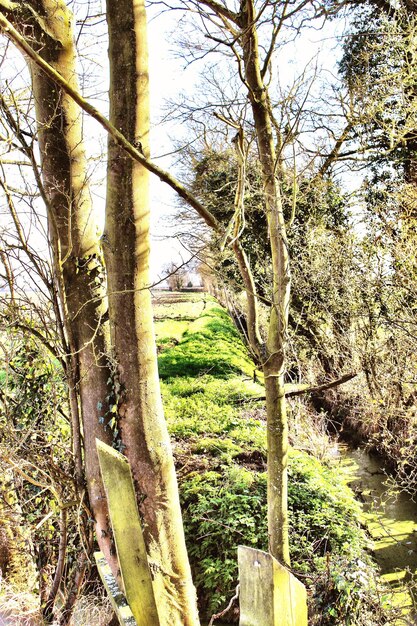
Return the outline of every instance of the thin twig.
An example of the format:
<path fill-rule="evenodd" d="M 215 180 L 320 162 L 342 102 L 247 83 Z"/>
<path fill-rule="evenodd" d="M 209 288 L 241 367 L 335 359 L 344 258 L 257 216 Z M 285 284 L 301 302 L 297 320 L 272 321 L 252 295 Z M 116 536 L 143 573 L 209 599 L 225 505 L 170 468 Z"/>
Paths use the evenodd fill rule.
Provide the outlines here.
<path fill-rule="evenodd" d="M 213 626 L 214 620 L 220 619 L 221 618 L 225 616 L 231 608 L 234 602 L 238 600 L 239 596 L 240 585 L 238 584 L 235 591 L 235 594 L 231 599 L 227 607 L 222 611 L 218 613 L 213 615 L 210 620 L 208 626 Z"/>

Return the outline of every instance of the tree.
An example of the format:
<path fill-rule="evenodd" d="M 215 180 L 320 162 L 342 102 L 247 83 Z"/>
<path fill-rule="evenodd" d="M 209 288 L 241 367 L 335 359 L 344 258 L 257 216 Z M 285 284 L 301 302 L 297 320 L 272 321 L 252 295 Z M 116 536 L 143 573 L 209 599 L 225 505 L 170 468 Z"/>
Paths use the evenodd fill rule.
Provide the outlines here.
<path fill-rule="evenodd" d="M 286 369 L 295 368 L 298 352 L 306 346 L 310 353 L 316 356 L 325 375 L 336 377 L 349 362 L 345 337 L 349 337 L 352 297 L 347 298 L 352 275 L 346 273 L 346 264 L 340 269 L 343 260 L 348 261 L 351 244 L 348 199 L 332 176 L 320 176 L 313 170 L 297 174 L 297 207 L 287 236 L 294 277 L 289 318 L 291 352 L 294 356 Z M 192 150 L 188 149 L 190 187 L 201 199 L 226 229 L 234 213 L 234 199 L 237 180 L 237 161 L 233 151 L 222 151 L 214 145 L 207 146 L 207 137 L 200 149 L 195 143 Z M 267 226 L 262 204 L 262 186 L 259 161 L 253 149 L 247 153 L 244 224 L 240 236 L 241 244 L 248 253 L 258 296 L 263 305 L 269 307 L 271 292 L 271 261 Z M 205 248 L 210 247 L 212 260 L 208 262 L 231 293 L 235 294 L 233 305 L 235 317 L 245 318 L 244 308 L 237 301 L 238 295 L 244 288 L 235 257 L 226 245 L 219 255 L 219 244 L 216 235 L 207 243 L 201 235 L 194 241 L 197 228 L 193 225 L 187 239 L 190 247 L 194 246 L 201 259 L 206 255 Z M 293 171 L 286 171 L 281 184 L 284 214 L 288 224 L 293 210 Z M 182 206 L 180 219 L 186 219 L 187 206 Z"/>
<path fill-rule="evenodd" d="M 415 17 L 410 9 L 400 6 L 392 13 L 380 6 L 376 11 L 372 3 L 364 3 L 356 13 L 351 31 L 345 41 L 343 48 L 344 52 L 340 65 L 340 71 L 357 113 L 352 135 L 367 156 L 367 160 L 379 168 L 388 162 L 400 173 L 409 184 L 415 182 L 414 164 L 416 116 L 415 112 L 416 90 L 415 84 L 416 80 L 414 22 Z"/>
<path fill-rule="evenodd" d="M 397 469 L 402 483 L 409 487 L 414 464 L 410 450 L 414 443 L 414 424 L 415 396 L 413 390 L 415 375 L 413 361 L 408 356 L 414 352 L 415 302 L 415 273 L 414 254 L 416 230 L 416 127 L 416 87 L 415 2 L 396 2 L 353 2 L 358 8 L 354 14 L 353 27 L 345 42 L 340 69 L 356 113 L 356 123 L 352 125 L 351 137 L 362 154 L 362 169 L 366 165 L 366 175 L 360 192 L 367 232 L 362 244 L 362 259 L 358 274 L 363 276 L 359 293 L 363 306 L 357 341 L 367 386 L 361 397 L 368 395 L 368 402 L 361 411 L 362 430 Z"/>
<path fill-rule="evenodd" d="M 182 290 L 186 286 L 188 286 L 189 280 L 188 268 L 184 265 L 179 265 L 178 267 L 175 263 L 171 262 L 164 267 L 164 273 L 166 276 L 165 280 L 166 280 L 171 291 L 178 291 Z"/>
<path fill-rule="evenodd" d="M 240 81 L 240 91 L 235 100 L 241 113 L 250 110 L 247 118 L 234 116 L 234 104 L 225 105 L 226 112 L 217 117 L 234 130 L 234 139 L 236 166 L 236 188 L 232 218 L 225 230 L 220 223 L 210 225 L 224 246 L 228 246 L 233 250 L 245 290 L 247 302 L 247 335 L 251 350 L 264 374 L 266 392 L 268 451 L 268 519 L 269 547 L 271 554 L 284 563 L 289 564 L 287 491 L 288 422 L 287 422 L 284 380 L 288 339 L 288 322 L 290 298 L 290 272 L 287 228 L 293 217 L 286 220 L 282 192 L 285 181 L 285 149 L 296 137 L 299 114 L 295 114 L 289 129 L 284 128 L 287 121 L 278 107 L 274 108 L 269 89 L 271 71 L 271 60 L 287 20 L 291 28 L 297 28 L 297 22 L 320 14 L 320 4 L 301 2 L 279 6 L 273 2 L 257 3 L 252 0 L 242 1 L 236 9 L 234 3 L 220 3 L 210 0 L 181 4 L 185 8 L 191 8 L 203 22 L 204 38 L 199 42 L 186 41 L 184 46 L 191 46 L 190 56 L 194 59 L 209 52 L 203 42 L 208 40 L 215 50 L 222 49 L 235 61 L 235 74 Z M 261 335 L 259 325 L 259 291 L 244 243 L 245 212 L 247 172 L 247 140 L 244 133 L 249 127 L 251 131 L 250 138 L 256 144 L 262 193 L 260 202 L 268 236 L 271 264 L 271 284 L 268 296 L 270 310 L 266 342 Z M 258 42 L 261 31 L 262 43 Z"/>
<path fill-rule="evenodd" d="M 95 448 L 95 437 L 123 448 L 131 463 L 138 491 L 138 500 L 143 516 L 148 552 L 154 564 L 161 624 L 198 624 L 195 598 L 185 549 L 173 462 L 159 393 L 148 276 L 149 237 L 148 176 L 142 165 L 125 156 L 117 142 L 111 140 L 109 145 L 108 196 L 104 252 L 106 257 L 109 292 L 109 311 L 112 345 L 109 349 L 101 252 L 88 191 L 81 127 L 81 111 L 68 92 L 78 93 L 75 64 L 76 57 L 71 26 L 72 17 L 65 3 L 46 0 L 41 7 L 4 1 L 0 4 L 3 30 L 15 41 L 19 41 L 29 56 L 36 107 L 42 175 L 37 178 L 46 200 L 55 278 L 59 289 L 65 332 L 67 364 L 66 371 L 72 393 L 71 410 L 79 484 L 83 484 L 81 458 L 85 460 L 85 473 L 99 544 L 116 573 L 117 566 L 112 550 L 105 503 Z M 139 3 L 126 2 L 123 6 L 110 4 L 107 13 L 110 35 L 110 54 L 112 62 L 111 117 L 128 135 L 123 141 L 137 153 L 127 139 L 143 141 L 141 150 L 147 153 L 148 129 L 146 27 L 144 6 Z M 125 72 L 128 67 L 131 77 L 129 93 L 126 89 Z M 67 89 L 56 86 L 54 69 Z M 52 606 L 49 602 L 43 612 L 50 620 Z M 64 612 L 62 623 L 68 623 L 69 610 Z M 80 437 L 80 415 L 84 438 Z M 39 66 L 49 67 L 49 75 Z M 125 209 L 120 220 L 120 204 Z M 8 19 L 13 21 L 17 29 L 13 29 Z"/>
<path fill-rule="evenodd" d="M 161 618 L 165 624 L 198 624 L 195 593 L 188 562 L 182 526 L 175 471 L 169 438 L 164 417 L 159 385 L 151 301 L 149 267 L 149 210 L 148 171 L 143 165 L 132 160 L 110 136 L 109 149 L 105 241 L 104 252 L 106 261 L 113 354 L 115 359 L 120 395 L 118 401 L 118 420 L 124 452 L 130 461 L 140 500 L 140 509 L 144 522 L 145 537 L 149 559 L 157 565 L 154 574 L 154 586 Z M 107 6 L 110 62 L 110 121 L 131 143 L 138 142 L 144 155 L 149 156 L 149 97 L 145 7 L 143 3 L 128 0 L 119 3 L 109 2 Z"/>
<path fill-rule="evenodd" d="M 288 426 L 286 412 L 284 381 L 285 355 L 290 287 L 289 259 L 285 224 L 279 183 L 276 174 L 279 169 L 273 133 L 273 118 L 268 90 L 264 80 L 268 62 L 262 68 L 257 29 L 258 16 L 253 0 L 242 3 L 238 14 L 212 2 L 202 4 L 224 22 L 226 37 L 236 39 L 241 48 L 240 67 L 251 107 L 262 172 L 265 208 L 270 240 L 273 282 L 270 317 L 267 341 L 263 342 L 259 333 L 256 291 L 246 255 L 237 236 L 239 229 L 238 211 L 241 211 L 241 197 L 237 196 L 233 247 L 245 285 L 248 302 L 248 336 L 250 343 L 262 366 L 265 380 L 267 415 L 268 475 L 268 525 L 269 547 L 271 554 L 284 563 L 290 563 L 288 531 L 287 490 Z M 239 129 L 236 143 L 241 169 L 239 184 L 244 186 L 244 143 L 243 132 Z M 272 53 L 274 40 L 271 40 L 269 52 Z"/>
<path fill-rule="evenodd" d="M 95 445 L 95 437 L 110 442 L 110 433 L 100 421 L 98 406 L 106 413 L 109 409 L 107 381 L 111 373 L 106 357 L 107 349 L 106 329 L 102 322 L 105 312 L 104 292 L 101 278 L 102 270 L 101 253 L 87 184 L 86 163 L 82 139 L 82 122 L 80 111 L 71 98 L 56 88 L 55 84 L 34 64 L 30 65 L 38 128 L 38 138 L 41 157 L 42 178 L 32 150 L 28 155 L 35 168 L 35 174 L 45 199 L 48 216 L 48 226 L 54 265 L 54 278 L 60 299 L 60 304 L 65 331 L 65 365 L 71 397 L 71 410 L 74 453 L 81 499 L 83 486 L 81 429 L 82 427 L 86 479 L 99 545 L 115 569 L 116 565 L 111 546 L 104 492 L 101 483 Z M 77 89 L 74 46 L 71 15 L 65 4 L 45 1 L 42 5 L 42 13 L 47 16 L 48 23 L 28 4 L 21 11 L 12 3 L 2 3 L 3 12 L 15 21 L 17 27 L 23 31 L 30 29 L 32 36 L 31 41 L 44 60 L 50 63 Z M 51 619 L 51 603 L 44 607 L 45 618 Z"/>

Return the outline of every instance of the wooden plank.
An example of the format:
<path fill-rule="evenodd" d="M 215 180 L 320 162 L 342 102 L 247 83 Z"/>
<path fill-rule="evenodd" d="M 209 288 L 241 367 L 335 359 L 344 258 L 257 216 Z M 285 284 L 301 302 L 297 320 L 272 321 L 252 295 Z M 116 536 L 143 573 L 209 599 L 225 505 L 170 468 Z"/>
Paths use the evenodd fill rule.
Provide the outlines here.
<path fill-rule="evenodd" d="M 303 583 L 296 578 L 288 569 L 284 567 L 274 559 L 274 592 L 275 616 L 276 624 L 279 616 L 284 614 L 288 626 L 307 626 L 308 621 L 307 598 L 306 588 Z"/>
<path fill-rule="evenodd" d="M 106 590 L 115 613 L 121 626 L 137 626 L 137 623 L 132 613 L 125 597 L 120 590 L 108 564 L 102 552 L 95 552 L 94 555 L 100 577 Z"/>
<path fill-rule="evenodd" d="M 239 578 L 240 584 L 240 626 L 307 626 L 307 599 L 305 586 L 285 567 L 281 564 L 268 553 L 248 547 L 239 546 L 238 551 Z"/>
<path fill-rule="evenodd" d="M 238 551 L 239 582 L 240 586 L 239 596 L 240 600 L 240 626 L 274 626 L 273 578 L 271 561 L 267 557 L 266 553 L 245 547 L 239 546 Z"/>
<path fill-rule="evenodd" d="M 139 514 L 136 501 L 131 471 L 128 461 L 123 455 L 100 441 L 96 440 L 101 472 L 108 502 L 110 517 L 126 599 L 135 618 L 138 626 L 160 626 L 153 589 L 151 573 L 149 567 Z"/>

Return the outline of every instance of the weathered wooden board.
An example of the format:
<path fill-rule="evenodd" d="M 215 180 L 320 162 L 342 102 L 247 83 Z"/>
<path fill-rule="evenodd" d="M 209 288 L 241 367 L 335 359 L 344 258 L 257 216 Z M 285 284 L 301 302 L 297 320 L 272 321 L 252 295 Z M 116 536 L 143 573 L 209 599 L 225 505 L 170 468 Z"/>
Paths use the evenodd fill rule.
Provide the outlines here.
<path fill-rule="evenodd" d="M 138 626 L 124 595 L 120 590 L 108 564 L 102 552 L 95 552 L 94 555 L 100 577 L 106 590 L 111 603 L 117 617 L 121 626 Z"/>
<path fill-rule="evenodd" d="M 130 467 L 127 458 L 101 441 L 96 440 L 101 472 L 108 502 L 110 517 L 126 599 L 138 626 L 160 626 L 153 589 L 152 582 L 134 489 Z"/>
<path fill-rule="evenodd" d="M 268 553 L 247 547 L 239 546 L 238 551 L 239 578 L 240 584 L 240 626 L 307 626 L 307 600 L 305 586 L 287 569 Z"/>

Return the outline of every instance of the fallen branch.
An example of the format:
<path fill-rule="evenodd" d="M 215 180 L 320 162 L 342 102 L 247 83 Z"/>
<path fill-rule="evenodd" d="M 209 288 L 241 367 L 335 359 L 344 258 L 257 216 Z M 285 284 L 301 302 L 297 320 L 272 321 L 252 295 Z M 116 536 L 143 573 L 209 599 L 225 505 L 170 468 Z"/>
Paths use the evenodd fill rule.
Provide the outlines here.
<path fill-rule="evenodd" d="M 304 393 L 313 393 L 322 391 L 338 386 L 347 382 L 357 376 L 359 372 L 351 372 L 344 375 L 339 378 L 321 385 L 312 387 L 308 385 L 287 385 L 285 391 L 286 397 L 292 397 L 300 395 Z"/>

